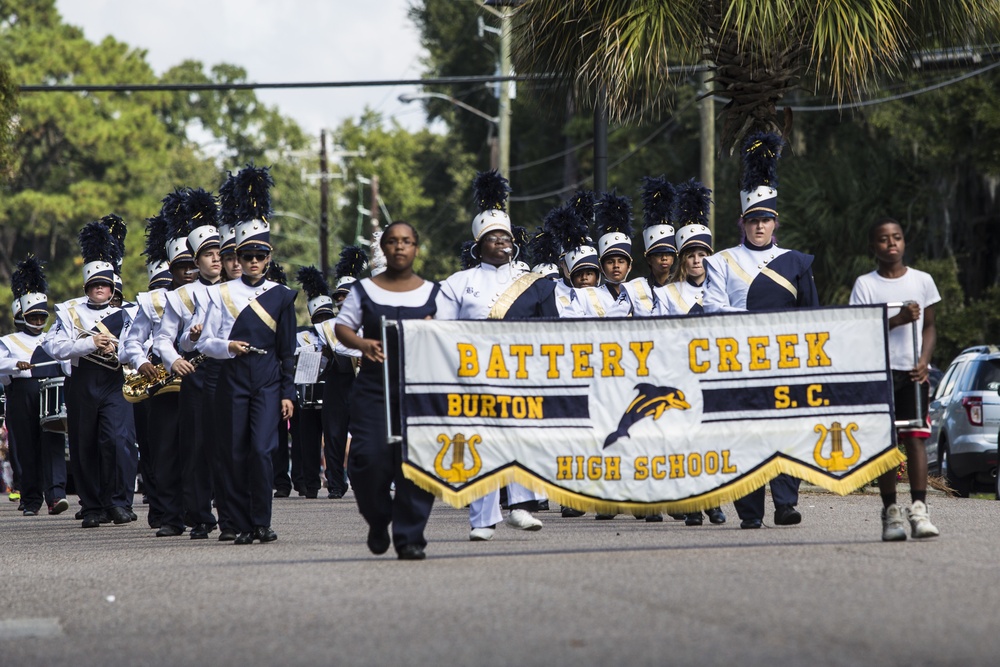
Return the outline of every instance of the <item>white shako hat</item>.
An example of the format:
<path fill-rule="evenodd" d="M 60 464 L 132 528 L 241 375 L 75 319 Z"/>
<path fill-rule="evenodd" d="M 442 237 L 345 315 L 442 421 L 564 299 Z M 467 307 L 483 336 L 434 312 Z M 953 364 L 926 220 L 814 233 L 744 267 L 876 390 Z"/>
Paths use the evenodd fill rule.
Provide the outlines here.
<path fill-rule="evenodd" d="M 743 218 L 762 217 L 777 217 L 777 203 L 778 191 L 777 164 L 783 143 L 781 137 L 773 133 L 758 132 L 748 136 L 743 145 L 741 153 L 742 170 L 740 183 L 741 210 Z"/>
<path fill-rule="evenodd" d="M 333 301 L 330 295 L 330 288 L 325 278 L 320 270 L 313 266 L 304 266 L 297 271 L 297 279 L 308 297 L 307 307 L 310 318 L 318 314 L 327 313 L 333 316 L 334 310 Z"/>
<path fill-rule="evenodd" d="M 174 265 L 181 262 L 194 262 L 194 254 L 188 244 L 187 237 L 190 232 L 186 209 L 189 190 L 181 188 L 176 188 L 161 200 L 162 204 L 160 215 L 166 222 L 166 252 L 169 264 Z"/>
<path fill-rule="evenodd" d="M 644 221 L 642 236 L 646 256 L 657 253 L 677 253 L 677 246 L 675 238 L 674 215 L 675 189 L 664 177 L 643 177 L 642 194 Z"/>
<path fill-rule="evenodd" d="M 119 248 L 108 227 L 100 221 L 93 221 L 84 226 L 79 235 L 79 243 L 84 262 L 83 270 L 84 284 L 85 289 L 93 283 L 103 282 L 114 288 L 117 265 L 120 260 Z"/>
<path fill-rule="evenodd" d="M 48 315 L 47 304 L 47 292 L 48 286 L 42 264 L 34 255 L 28 255 L 28 257 L 20 261 L 11 276 L 11 288 L 17 308 L 15 312 L 15 320 L 19 314 L 22 318 L 35 314 Z"/>
<path fill-rule="evenodd" d="M 680 226 L 677 232 L 678 249 L 682 252 L 687 249 L 700 248 L 713 252 L 712 235 L 708 225 L 711 203 L 711 191 L 701 183 L 692 179 L 677 187 L 677 221 Z"/>
<path fill-rule="evenodd" d="M 185 209 L 190 230 L 187 236 L 187 242 L 195 258 L 203 251 L 213 249 L 221 249 L 221 236 L 217 226 L 218 216 L 218 203 L 213 194 L 200 188 L 189 191 Z"/>
<path fill-rule="evenodd" d="M 234 178 L 232 195 L 235 203 L 233 214 L 236 220 L 236 251 L 251 250 L 263 251 L 268 253 L 272 251 L 268 218 L 271 214 L 269 189 L 274 184 L 267 167 L 256 168 L 253 164 L 248 164 Z"/>
<path fill-rule="evenodd" d="M 369 265 L 367 255 L 361 246 L 347 246 L 342 249 L 335 270 L 336 285 L 334 295 L 347 294 L 350 290 L 353 284 L 363 276 Z M 379 247 L 379 253 L 384 267 L 385 258 Z M 376 243 L 373 239 L 373 249 Z M 381 236 L 380 232 L 379 241 Z"/>
<path fill-rule="evenodd" d="M 495 170 L 477 173 L 473 181 L 473 192 L 475 203 L 479 212 L 473 220 L 472 225 L 472 231 L 473 239 L 478 243 L 483 236 L 492 231 L 504 231 L 513 236 L 510 218 L 506 211 L 507 200 L 510 189 L 508 180 Z"/>

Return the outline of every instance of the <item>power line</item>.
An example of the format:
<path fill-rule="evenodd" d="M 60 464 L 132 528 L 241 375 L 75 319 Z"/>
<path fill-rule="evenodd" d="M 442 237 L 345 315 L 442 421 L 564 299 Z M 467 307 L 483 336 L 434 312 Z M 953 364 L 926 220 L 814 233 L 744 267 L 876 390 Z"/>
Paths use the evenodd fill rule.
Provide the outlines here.
<path fill-rule="evenodd" d="M 457 76 L 422 79 L 373 80 L 359 81 L 311 82 L 249 83 L 189 83 L 167 84 L 67 84 L 45 85 L 20 85 L 17 90 L 24 93 L 45 92 L 144 92 L 167 91 L 215 91 L 269 89 L 294 89 L 372 87 L 411 85 L 427 86 L 432 85 L 446 85 L 466 83 L 493 83 L 511 81 L 535 81 L 556 78 L 555 74 L 523 74 L 508 76 Z"/>

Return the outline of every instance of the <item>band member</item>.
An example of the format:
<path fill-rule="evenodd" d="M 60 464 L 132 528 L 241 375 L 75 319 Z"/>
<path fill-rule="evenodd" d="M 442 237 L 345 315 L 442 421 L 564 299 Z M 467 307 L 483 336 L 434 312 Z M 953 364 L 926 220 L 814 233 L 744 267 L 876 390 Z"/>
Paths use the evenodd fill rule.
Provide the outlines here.
<path fill-rule="evenodd" d="M 11 278 L 12 291 L 16 296 L 24 323 L 24 330 L 0 338 L 0 374 L 10 379 L 6 389 L 6 418 L 9 440 L 16 440 L 21 471 L 20 482 L 21 499 L 24 516 L 35 516 L 40 512 L 43 502 L 47 504 L 49 514 L 59 514 L 70 507 L 66 497 L 66 478 L 64 434 L 43 429 L 39 419 L 41 404 L 38 378 L 61 376 L 63 370 L 40 346 L 44 327 L 47 319 L 47 283 L 41 263 L 32 255 L 19 263 Z"/>
<path fill-rule="evenodd" d="M 441 302 L 436 317 L 447 320 L 468 319 L 486 319 L 502 294 L 520 277 L 520 271 L 513 267 L 514 250 L 510 219 L 505 210 L 509 187 L 507 180 L 494 171 L 477 174 L 473 184 L 474 196 L 480 212 L 473 220 L 472 229 L 475 244 L 472 255 L 481 262 L 478 266 L 455 273 L 441 284 Z M 504 520 L 501 511 L 498 490 L 470 503 L 470 541 L 483 541 L 492 539 L 497 524 Z M 523 530 L 536 531 L 542 529 L 542 522 L 530 514 L 540 497 L 520 484 L 515 483 L 508 486 L 509 513 L 506 519 L 508 525 Z"/>
<path fill-rule="evenodd" d="M 596 288 L 604 303 L 607 317 L 630 317 L 634 314 L 633 297 L 624 286 L 632 265 L 631 248 L 632 218 L 630 200 L 610 191 L 601 195 L 595 206 L 595 222 L 599 236 L 598 245 L 603 283 Z M 648 310 L 652 311 L 652 304 L 648 304 Z"/>
<path fill-rule="evenodd" d="M 703 298 L 706 274 L 703 259 L 712 253 L 712 233 L 707 225 L 711 203 L 711 191 L 692 179 L 679 186 L 677 190 L 677 221 L 681 225 L 675 234 L 679 250 L 677 280 L 667 285 L 663 291 L 665 297 L 661 303 L 667 306 L 667 315 L 691 315 L 703 312 Z M 724 524 L 727 518 L 720 507 L 704 510 L 712 524 Z M 684 515 L 686 526 L 703 526 L 703 513 L 699 511 Z"/>
<path fill-rule="evenodd" d="M 773 235 L 778 225 L 777 198 L 777 160 L 780 154 L 781 138 L 773 134 L 758 133 L 750 136 L 744 144 L 742 152 L 741 200 L 742 214 L 739 223 L 744 235 L 742 244 L 706 258 L 707 282 L 703 305 L 706 312 L 781 310 L 793 308 L 818 306 L 819 302 L 811 268 L 813 257 L 799 252 L 777 247 Z M 799 480 L 781 473 L 770 484 L 775 509 L 774 520 L 776 525 L 794 525 L 801 522 L 801 514 L 794 508 L 798 501 Z M 763 487 L 734 503 L 741 520 L 741 529 L 761 528 L 764 513 L 765 492 Z"/>
<path fill-rule="evenodd" d="M 278 445 L 272 458 L 274 498 L 286 498 L 290 496 L 293 485 L 293 480 L 301 480 L 301 451 L 298 442 L 294 436 L 301 410 L 295 409 L 291 418 L 280 422 L 278 432 Z M 283 286 L 287 286 L 287 276 L 279 263 L 272 259 L 265 276 L 266 280 L 276 283 Z M 296 359 L 298 354 L 298 348 L 296 347 Z M 297 345 L 299 328 L 297 328 Z M 299 482 L 295 481 L 296 489 Z"/>
<path fill-rule="evenodd" d="M 424 531 L 433 503 L 434 497 L 403 476 L 401 465 L 401 447 L 387 442 L 383 364 L 389 351 L 381 348 L 381 319 L 422 319 L 434 316 L 438 307 L 439 285 L 421 278 L 413 272 L 413 263 L 418 251 L 420 237 L 409 223 L 398 221 L 387 226 L 377 242 L 385 257 L 386 271 L 356 283 L 345 301 L 336 320 L 335 331 L 337 339 L 350 348 L 359 349 L 364 356 L 351 399 L 351 419 L 352 441 L 349 456 L 350 477 L 358 507 L 369 526 L 367 544 L 371 552 L 377 555 L 386 552 L 390 546 L 389 525 L 392 531 L 391 542 L 400 560 L 421 560 L 425 558 L 426 541 Z M 391 412 L 395 422 L 399 415 L 398 364 L 391 363 L 389 369 Z M 389 330 L 387 335 L 393 350 L 396 337 Z M 399 423 L 394 423 L 393 431 L 399 433 Z"/>
<path fill-rule="evenodd" d="M 646 261 L 649 268 L 649 275 L 644 278 L 637 278 L 627 283 L 626 287 L 633 298 L 634 315 L 639 316 L 665 315 L 661 292 L 662 288 L 670 282 L 677 253 L 674 226 L 674 210 L 675 188 L 662 177 L 654 178 L 644 177 L 642 191 L 644 222 L 642 233 Z"/>
<path fill-rule="evenodd" d="M 42 348 L 55 359 L 70 361 L 73 367 L 71 380 L 67 383 L 66 397 L 70 450 L 75 485 L 82 504 L 82 527 L 92 528 L 109 519 L 116 524 L 129 523 L 128 494 L 135 478 L 133 451 L 135 440 L 133 413 L 122 393 L 123 375 L 116 348 L 130 325 L 124 310 L 111 306 L 118 249 L 107 228 L 101 222 L 91 222 L 80 233 L 80 244 L 85 263 L 83 268 L 86 303 L 66 303 L 57 310 L 57 323 L 46 335 Z"/>
<path fill-rule="evenodd" d="M 196 343 L 196 349 L 210 357 L 222 360 L 214 406 L 218 427 L 215 434 L 223 450 L 226 473 L 224 483 L 234 526 L 238 534 L 235 544 L 275 541 L 278 536 L 271 528 L 273 470 L 272 457 L 278 442 L 279 421 L 290 419 L 294 411 L 294 391 L 293 376 L 295 337 L 295 292 L 265 279 L 272 252 L 269 230 L 270 196 L 268 190 L 272 183 L 268 170 L 250 165 L 240 171 L 234 184 L 237 201 L 237 254 L 242 271 L 241 277 L 208 289 L 203 329 Z"/>

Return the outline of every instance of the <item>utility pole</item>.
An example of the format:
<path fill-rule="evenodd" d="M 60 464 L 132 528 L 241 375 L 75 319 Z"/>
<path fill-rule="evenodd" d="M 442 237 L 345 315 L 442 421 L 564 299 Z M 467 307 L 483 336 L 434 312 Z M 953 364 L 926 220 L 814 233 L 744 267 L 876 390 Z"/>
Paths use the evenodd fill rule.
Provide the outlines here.
<path fill-rule="evenodd" d="M 327 279 L 329 268 L 328 215 L 329 180 L 326 138 L 326 133 L 325 129 L 320 132 L 321 145 L 320 150 L 320 211 L 319 232 L 320 254 L 320 269 L 323 276 Z"/>
<path fill-rule="evenodd" d="M 376 174 L 371 177 L 370 194 L 370 206 L 371 228 L 372 234 L 379 230 L 380 225 L 379 220 L 379 178 Z"/>
<path fill-rule="evenodd" d="M 701 129 L 700 136 L 700 150 L 701 156 L 700 179 L 703 185 L 714 193 L 715 145 L 715 119 L 714 100 L 710 90 L 712 73 L 707 67 L 700 74 L 700 93 L 703 97 L 699 102 L 699 109 Z M 715 207 L 709 207 L 708 218 L 708 226 L 714 239 L 715 235 Z"/>
<path fill-rule="evenodd" d="M 511 81 L 500 81 L 499 108 L 499 170 L 502 175 L 508 178 L 510 177 L 510 143 L 511 122 L 510 91 Z M 511 75 L 511 56 L 512 10 L 506 3 L 500 7 L 501 17 L 500 51 L 501 77 L 507 77 Z"/>
<path fill-rule="evenodd" d="M 594 109 L 594 190 L 598 195 L 607 190 L 608 184 L 608 129 L 606 87 L 601 83 L 598 88 Z"/>

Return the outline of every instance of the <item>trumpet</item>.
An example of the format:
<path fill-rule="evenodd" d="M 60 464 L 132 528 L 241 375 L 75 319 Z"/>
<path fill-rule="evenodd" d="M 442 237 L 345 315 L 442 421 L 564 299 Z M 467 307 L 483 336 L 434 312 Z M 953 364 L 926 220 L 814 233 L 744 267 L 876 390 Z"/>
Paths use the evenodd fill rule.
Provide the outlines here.
<path fill-rule="evenodd" d="M 148 379 L 136 371 L 128 374 L 122 388 L 122 393 L 128 403 L 138 403 L 161 392 L 166 393 L 176 392 L 180 390 L 182 378 L 175 373 L 166 370 L 165 366 L 162 362 L 153 366 L 156 376 L 152 379 Z M 196 367 L 206 358 L 204 354 L 197 354 L 188 361 Z"/>
<path fill-rule="evenodd" d="M 111 370 L 120 370 L 121 364 L 117 355 L 117 350 L 110 352 L 102 352 L 96 351 L 83 356 L 83 358 L 88 360 L 98 365 Z M 78 334 L 76 339 L 81 339 L 87 336 L 96 336 L 100 332 L 95 332 L 83 329 L 77 328 Z M 119 343 L 118 339 L 111 337 L 112 342 L 116 347 Z"/>

